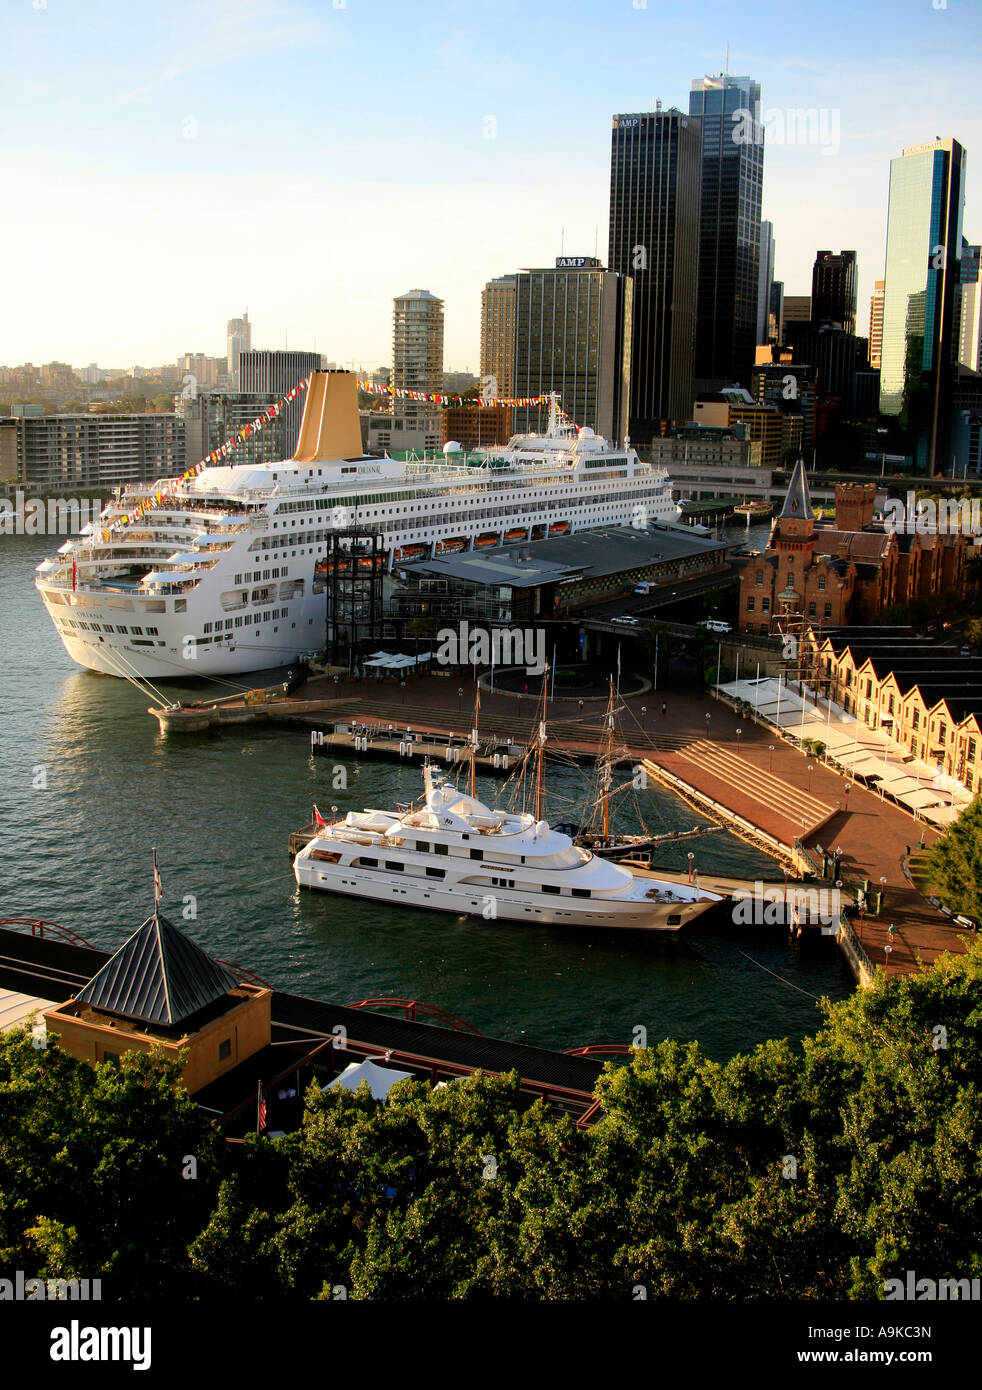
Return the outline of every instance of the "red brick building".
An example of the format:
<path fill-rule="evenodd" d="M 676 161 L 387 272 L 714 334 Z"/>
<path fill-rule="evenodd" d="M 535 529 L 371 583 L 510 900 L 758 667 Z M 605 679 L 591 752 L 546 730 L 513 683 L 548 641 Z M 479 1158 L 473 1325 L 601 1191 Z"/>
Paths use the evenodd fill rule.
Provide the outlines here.
<path fill-rule="evenodd" d="M 885 607 L 952 589 L 963 591 L 967 536 L 960 534 L 902 533 L 872 526 L 876 484 L 842 484 L 836 487 L 836 522 L 832 525 L 818 523 L 814 517 L 803 462 L 798 461 L 783 509 L 775 522 L 766 551 L 750 559 L 741 574 L 739 624 L 742 631 L 766 634 L 812 622 L 835 627 L 871 622 Z"/>

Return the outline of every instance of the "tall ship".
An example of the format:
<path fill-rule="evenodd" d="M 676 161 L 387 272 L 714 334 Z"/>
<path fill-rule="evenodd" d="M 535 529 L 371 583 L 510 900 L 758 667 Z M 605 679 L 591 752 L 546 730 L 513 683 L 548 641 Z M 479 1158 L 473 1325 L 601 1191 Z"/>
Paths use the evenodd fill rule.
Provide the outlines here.
<path fill-rule="evenodd" d="M 324 823 L 294 858 L 294 875 L 299 886 L 320 891 L 497 920 L 553 926 L 674 932 L 722 899 L 691 885 L 633 875 L 626 867 L 596 855 L 533 814 L 494 809 L 445 781 L 429 765 L 423 769 L 424 793 L 421 803 L 393 813 L 376 809 L 348 813 L 336 823 Z"/>
<path fill-rule="evenodd" d="M 112 676 L 178 680 L 193 676 L 217 677 L 278 667 L 323 649 L 327 636 L 326 562 L 332 538 L 352 533 L 377 536 L 389 571 L 401 561 L 513 540 L 538 539 L 608 525 L 644 525 L 672 520 L 675 512 L 667 470 L 642 462 L 627 440 L 622 448 L 563 419 L 556 394 L 550 397 L 549 425 L 543 435 L 515 436 L 502 448 L 471 455 L 449 453 L 431 461 L 368 456 L 362 450 L 356 376 L 343 372 L 314 372 L 309 380 L 297 447 L 291 459 L 266 465 L 200 466 L 182 477 L 131 486 L 36 569 L 36 585 L 69 655 L 83 667 Z"/>

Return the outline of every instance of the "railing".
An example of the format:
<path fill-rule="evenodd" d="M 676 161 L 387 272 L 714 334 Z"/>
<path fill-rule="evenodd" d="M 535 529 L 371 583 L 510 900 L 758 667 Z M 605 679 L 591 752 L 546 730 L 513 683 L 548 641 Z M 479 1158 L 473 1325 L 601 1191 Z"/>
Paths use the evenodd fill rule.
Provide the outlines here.
<path fill-rule="evenodd" d="M 453 1014 L 439 1007 L 424 1002 L 393 997 L 377 997 L 350 1003 L 347 1007 L 354 1009 L 366 1008 L 375 1011 L 382 1009 L 402 1009 L 405 1020 L 416 1022 L 418 1012 L 433 1020 L 460 1031 L 466 1031 L 481 1037 L 480 1031 Z"/>
<path fill-rule="evenodd" d="M 216 962 L 230 971 L 240 983 L 244 983 L 267 989 L 273 989 L 272 985 L 254 972 L 231 962 L 215 957 Z"/>
<path fill-rule="evenodd" d="M 72 929 L 42 919 L 24 918 L 0 919 L 0 928 L 21 928 L 30 927 L 31 935 L 44 938 L 46 934 L 80 947 L 91 950 L 97 949 L 92 944 Z"/>

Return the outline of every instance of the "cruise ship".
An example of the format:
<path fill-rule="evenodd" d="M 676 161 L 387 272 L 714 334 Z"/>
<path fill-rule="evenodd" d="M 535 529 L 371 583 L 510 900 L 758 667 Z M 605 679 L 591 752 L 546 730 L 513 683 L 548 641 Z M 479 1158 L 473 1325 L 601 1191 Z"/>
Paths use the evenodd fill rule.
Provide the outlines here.
<path fill-rule="evenodd" d="M 570 837 L 531 814 L 493 809 L 445 781 L 440 773 L 425 765 L 423 803 L 399 814 L 374 809 L 347 813 L 343 820 L 323 826 L 295 857 L 294 872 L 298 885 L 309 889 L 496 920 L 556 926 L 674 932 L 722 899 L 690 885 L 634 875 L 627 869 L 574 844 Z"/>
<path fill-rule="evenodd" d="M 314 372 L 309 380 L 297 448 L 291 460 L 260 466 L 203 466 L 183 478 L 132 486 L 36 569 L 36 585 L 69 655 L 82 666 L 103 674 L 159 680 L 222 676 L 277 667 L 323 649 L 327 634 L 326 557 L 332 531 L 378 535 L 389 569 L 404 560 L 509 541 L 533 540 L 611 524 L 642 525 L 675 517 L 667 471 L 642 462 L 626 440 L 623 448 L 563 419 L 556 395 L 551 396 L 549 424 L 544 436 L 514 436 L 506 447 L 473 455 L 447 452 L 434 461 L 368 456 L 362 451 L 356 376 L 343 372 Z"/>

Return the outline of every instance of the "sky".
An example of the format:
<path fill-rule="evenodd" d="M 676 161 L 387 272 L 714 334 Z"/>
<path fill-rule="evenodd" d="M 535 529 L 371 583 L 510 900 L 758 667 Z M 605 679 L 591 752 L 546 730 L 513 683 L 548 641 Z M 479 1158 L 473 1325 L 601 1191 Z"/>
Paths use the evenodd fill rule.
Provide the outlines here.
<path fill-rule="evenodd" d="M 446 369 L 479 370 L 480 291 L 486 280 L 522 267 L 551 265 L 558 253 L 606 256 L 611 114 L 675 105 L 686 111 L 693 78 L 727 69 L 760 81 L 765 132 L 763 215 L 775 224 L 776 274 L 789 294 L 808 294 L 815 250 L 855 248 L 859 255 L 858 333 L 867 330 L 869 296 L 883 269 L 890 160 L 908 145 L 950 134 L 969 151 L 964 231 L 969 241 L 982 241 L 982 175 L 973 179 L 974 154 L 982 149 L 982 6 L 975 0 L 688 0 L 158 0 L 150 6 L 125 0 L 1 0 L 0 166 L 3 293 L 0 299 L 0 365 L 57 361 L 120 367 L 160 365 L 187 351 L 224 356 L 226 321 L 248 308 L 255 347 L 313 349 L 340 363 L 374 367 L 390 362 L 392 298 L 418 286 L 444 298 Z M 815 111 L 812 134 L 793 112 Z"/>

